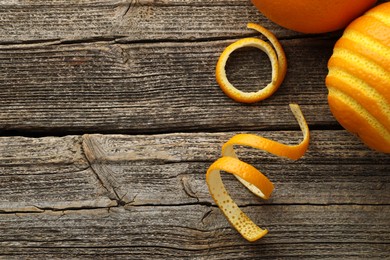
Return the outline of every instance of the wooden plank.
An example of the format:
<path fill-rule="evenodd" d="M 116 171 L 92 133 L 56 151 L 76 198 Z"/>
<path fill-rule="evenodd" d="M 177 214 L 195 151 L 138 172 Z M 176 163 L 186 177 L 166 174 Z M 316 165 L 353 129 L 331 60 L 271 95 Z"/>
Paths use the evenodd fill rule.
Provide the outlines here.
<path fill-rule="evenodd" d="M 112 136 L 90 135 L 84 136 L 84 151 L 96 173 L 110 186 L 114 188 L 123 201 L 133 204 L 168 204 L 202 202 L 212 203 L 205 183 L 204 174 L 209 165 L 219 157 L 222 144 L 235 133 L 211 134 L 180 134 L 149 136 Z M 250 194 L 232 177 L 225 178 L 232 196 L 242 205 L 264 203 L 296 203 L 331 204 L 335 203 L 348 204 L 387 204 L 389 200 L 390 179 L 388 175 L 389 163 L 388 156 L 370 151 L 354 137 L 344 131 L 312 131 L 312 144 L 303 159 L 295 162 L 281 159 L 269 154 L 251 149 L 237 149 L 241 159 L 252 164 L 266 173 L 276 186 L 275 193 L 270 201 L 265 202 Z M 301 137 L 299 132 L 257 133 L 273 139 L 295 144 Z"/>
<path fill-rule="evenodd" d="M 0 44 L 46 42 L 58 42 L 108 40 L 114 40 L 118 42 L 166 40 L 171 41 L 184 40 L 189 41 L 231 37 L 237 37 L 253 34 L 244 28 L 249 21 L 259 23 L 273 31 L 280 38 L 303 36 L 301 34 L 285 29 L 273 23 L 267 19 L 248 1 L 240 0 L 204 0 L 200 1 L 178 0 L 159 1 L 145 0 L 112 0 L 108 1 L 92 0 L 61 0 L 51 1 L 37 0 L 33 1 L 25 0 L 2 0 L 0 12 Z M 381 0 L 377 3 L 387 2 L 385 0 Z"/>
<path fill-rule="evenodd" d="M 250 34 L 245 28 L 248 22 L 257 22 L 273 29 L 278 36 L 284 37 L 298 34 L 279 27 L 272 23 L 261 15 L 249 1 L 223 0 L 190 1 L 186 0 L 155 1 L 147 0 L 115 0 L 107 1 L 93 0 L 73 1 L 61 0 L 48 2 L 43 0 L 30 1 L 26 0 L 2 0 L 0 12 L 0 44 L 19 43 L 81 41 L 106 40 L 114 40 L 122 42 L 167 40 L 171 41 L 182 40 L 192 41 L 194 40 L 241 36 L 243 33 Z"/>
<path fill-rule="evenodd" d="M 127 136 L 123 135 L 93 135 L 37 138 L 7 137 L 0 138 L 0 194 L 0 212 L 40 212 L 46 209 L 54 210 L 92 208 L 105 208 L 119 205 L 154 205 L 213 204 L 205 182 L 205 173 L 209 165 L 219 157 L 222 144 L 235 134 L 234 133 L 193 133 Z M 248 191 L 232 176 L 224 176 L 225 183 L 232 196 L 239 205 L 310 204 L 326 205 L 333 204 L 361 204 L 386 205 L 390 199 L 390 178 L 388 174 L 389 164 L 388 156 L 370 151 L 354 137 L 344 131 L 312 131 L 312 143 L 304 158 L 295 162 L 281 159 L 269 154 L 248 148 L 238 147 L 238 153 L 241 159 L 250 163 L 261 170 L 274 182 L 276 189 L 270 200 L 266 201 L 257 198 Z M 264 136 L 287 143 L 296 143 L 301 137 L 301 133 L 292 131 L 280 131 L 276 132 L 255 132 Z"/>
<path fill-rule="evenodd" d="M 43 257 L 58 258 L 83 257 L 156 258 L 177 258 L 190 257 L 194 259 L 226 259 L 226 256 L 254 258 L 261 257 L 297 257 L 358 259 L 368 259 L 388 256 L 390 245 L 390 223 L 388 218 L 390 206 L 356 206 L 344 205 L 322 206 L 307 205 L 271 206 L 252 206 L 244 209 L 256 222 L 270 230 L 266 237 L 254 243 L 248 243 L 230 226 L 217 208 L 199 205 L 188 205 L 186 206 L 163 206 L 159 207 L 137 206 L 129 206 L 95 210 L 79 210 L 55 212 L 50 211 L 32 214 L 0 214 L 0 237 L 1 255 L 6 258 L 29 257 Z"/>
<path fill-rule="evenodd" d="M 331 115 L 327 103 L 327 91 L 324 82 L 327 71 L 326 63 L 332 51 L 333 41 L 324 39 L 282 41 L 288 56 L 290 66 L 286 80 L 277 93 L 265 101 L 252 105 L 245 105 L 234 102 L 223 94 L 215 80 L 214 71 L 216 62 L 220 53 L 231 41 L 219 41 L 191 43 L 160 43 L 124 45 L 100 43 L 90 44 L 76 44 L 27 48 L 0 48 L 0 130 L 35 131 L 51 131 L 57 134 L 94 132 L 107 133 L 154 133 L 184 131 L 210 131 L 274 129 L 289 129 L 298 127 L 288 108 L 288 103 L 295 102 L 300 104 L 309 123 L 313 125 L 337 127 L 338 125 Z M 242 89 L 246 86 L 265 86 L 270 80 L 271 69 L 267 56 L 258 50 L 248 49 L 234 55 L 228 68 L 232 72 L 230 78 Z"/>
<path fill-rule="evenodd" d="M 71 208 L 91 208 L 107 207 L 116 205 L 116 201 L 109 199 L 107 195 L 108 193 L 102 186 L 90 166 L 83 153 L 81 144 L 82 140 L 81 137 L 73 136 L 57 137 L 34 138 L 14 137 L 10 138 L 4 137 L 0 137 L 0 192 L 2 195 L 0 198 L 0 212 L 42 212 L 46 208 L 54 208 L 58 209 Z"/>

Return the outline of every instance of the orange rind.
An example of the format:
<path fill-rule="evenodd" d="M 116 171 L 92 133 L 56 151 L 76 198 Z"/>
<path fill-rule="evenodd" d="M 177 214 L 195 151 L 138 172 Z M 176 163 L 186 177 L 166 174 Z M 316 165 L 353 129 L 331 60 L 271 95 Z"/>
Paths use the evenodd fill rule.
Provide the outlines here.
<path fill-rule="evenodd" d="M 224 93 L 235 101 L 246 103 L 254 103 L 265 99 L 272 95 L 279 87 L 283 81 L 287 70 L 287 64 L 284 51 L 281 45 L 275 36 L 269 31 L 258 24 L 250 23 L 246 26 L 259 32 L 269 40 L 270 44 L 260 39 L 251 37 L 238 40 L 227 47 L 221 54 L 216 67 L 216 78 L 217 82 Z M 270 83 L 256 92 L 245 92 L 238 89 L 228 80 L 225 67 L 231 53 L 243 47 L 254 47 L 261 50 L 267 54 L 270 60 L 272 69 L 272 78 Z"/>
<path fill-rule="evenodd" d="M 261 194 L 262 198 L 267 199 L 273 191 L 273 184 L 262 174 L 254 167 L 238 159 L 231 157 L 221 157 L 210 166 L 206 175 L 206 180 L 210 193 L 214 200 L 230 223 L 243 237 L 249 241 L 255 241 L 264 236 L 268 231 L 259 227 L 244 213 L 240 209 L 230 196 L 224 186 L 220 173 L 221 170 L 234 175 L 239 178 L 255 186 L 257 189 L 262 191 Z"/>
<path fill-rule="evenodd" d="M 266 151 L 272 154 L 294 160 L 301 158 L 305 153 L 308 148 L 310 135 L 308 126 L 302 112 L 297 104 L 290 104 L 290 108 L 298 123 L 303 133 L 303 139 L 298 145 L 287 145 L 253 134 L 238 134 L 233 137 L 222 146 L 222 157 L 212 164 L 207 171 L 206 176 L 206 180 L 211 196 L 222 211 L 229 222 L 243 237 L 249 241 L 255 241 L 267 234 L 268 230 L 258 227 L 246 214 L 241 211 L 237 205 L 232 199 L 226 190 L 221 178 L 220 171 L 232 174 L 246 187 L 254 194 L 264 199 L 268 199 L 275 187 L 269 179 L 254 167 L 238 159 L 234 147 L 235 145 L 246 146 Z"/>

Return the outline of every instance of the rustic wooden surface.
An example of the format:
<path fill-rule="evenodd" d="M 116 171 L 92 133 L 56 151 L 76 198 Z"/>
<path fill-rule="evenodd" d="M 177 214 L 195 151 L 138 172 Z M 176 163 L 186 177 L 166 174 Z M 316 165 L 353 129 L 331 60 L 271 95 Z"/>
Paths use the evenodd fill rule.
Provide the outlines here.
<path fill-rule="evenodd" d="M 76 0 L 0 0 L 0 259 L 40 258 L 191 258 L 196 259 L 267 258 L 369 259 L 390 257 L 390 156 L 368 150 L 359 140 L 342 129 L 332 116 L 327 105 L 324 81 L 327 71 L 326 65 L 340 32 L 318 35 L 303 35 L 278 27 L 259 14 L 248 0 L 134 0 L 128 1 Z M 263 201 L 246 190 L 231 176 L 224 176 L 225 183 L 233 198 L 254 221 L 270 231 L 264 238 L 254 243 L 247 242 L 229 225 L 210 197 L 205 181 L 206 168 L 219 157 L 222 144 L 235 134 L 241 132 L 255 133 L 286 143 L 298 143 L 302 135 L 288 107 L 291 102 L 299 103 L 311 129 L 311 144 L 303 159 L 294 162 L 276 157 L 260 151 L 239 147 L 239 157 L 263 171 L 274 183 L 276 188 L 271 200 Z M 247 22 L 260 23 L 275 33 L 285 49 L 289 64 L 288 74 L 282 86 L 271 98 L 255 105 L 243 105 L 230 100 L 221 92 L 214 79 L 215 64 L 224 47 L 239 38 L 258 35 L 245 27 Z M 243 49 L 233 54 L 227 67 L 230 80 L 245 90 L 248 85 L 266 84 L 270 78 L 270 66 L 265 54 L 253 49 Z"/>

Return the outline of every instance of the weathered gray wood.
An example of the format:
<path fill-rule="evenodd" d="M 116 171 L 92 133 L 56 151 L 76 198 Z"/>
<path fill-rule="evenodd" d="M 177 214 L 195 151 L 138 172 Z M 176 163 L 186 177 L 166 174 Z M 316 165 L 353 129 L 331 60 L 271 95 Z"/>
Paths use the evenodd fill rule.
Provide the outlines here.
<path fill-rule="evenodd" d="M 221 92 L 214 79 L 215 64 L 221 51 L 231 42 L 217 39 L 255 35 L 252 31 L 244 28 L 236 19 L 245 19 L 245 23 L 253 17 L 266 21 L 248 1 L 113 1 L 109 2 L 93 1 L 57 1 L 48 3 L 44 1 L 10 1 L 2 1 L 0 39 L 10 43 L 0 46 L 0 130 L 6 130 L 75 133 L 94 132 L 129 133 L 224 130 L 235 130 L 232 126 L 247 130 L 290 128 L 293 121 L 286 121 L 288 111 L 287 102 L 298 102 L 306 107 L 308 121 L 313 125 L 337 126 L 328 109 L 324 81 L 327 71 L 326 65 L 335 40 L 317 39 L 294 39 L 298 34 L 290 35 L 291 40 L 282 41 L 287 53 L 289 65 L 288 75 L 281 89 L 270 99 L 253 106 L 245 106 L 233 102 Z M 249 50 L 233 56 L 229 70 L 229 76 L 234 83 L 243 88 L 247 85 L 265 85 L 270 79 L 270 69 L 268 59 L 257 50 Z M 95 37 L 98 43 L 82 44 L 68 44 L 76 39 L 82 42 Z M 124 21 L 116 15 L 130 8 L 126 15 L 136 22 Z M 289 35 L 278 33 L 281 28 L 271 23 L 269 28 L 281 38 Z M 133 44 L 119 44 L 111 39 L 123 36 L 124 31 L 126 36 L 120 42 Z M 120 24 L 132 27 L 146 26 L 148 30 L 123 28 Z M 173 41 L 177 39 L 194 39 L 194 42 Z M 200 15 L 198 23 L 194 22 L 198 18 L 188 13 Z M 144 17 L 137 12 L 151 14 Z M 61 40 L 68 40 L 67 44 L 61 44 Z M 213 38 L 206 41 L 198 41 L 209 37 Z M 144 42 L 149 39 L 154 39 L 149 43 Z M 161 43 L 164 39 L 170 42 Z M 11 44 L 20 42 L 27 44 Z M 229 29 L 224 30 L 219 25 Z"/>
<path fill-rule="evenodd" d="M 42 211 L 46 209 L 59 210 L 73 208 L 87 208 L 112 207 L 118 204 L 143 205 L 179 205 L 191 203 L 213 204 L 205 182 L 205 173 L 210 164 L 220 157 L 221 145 L 235 133 L 190 133 L 186 134 L 142 135 L 133 136 L 113 135 L 93 135 L 37 138 L 5 137 L 0 138 L 0 212 L 19 212 Z M 354 137 L 344 131 L 312 131 L 312 144 L 303 159 L 293 162 L 260 151 L 242 147 L 237 148 L 240 158 L 263 171 L 274 182 L 276 189 L 270 201 L 264 201 L 254 196 L 244 188 L 231 176 L 223 176 L 227 187 L 231 194 L 240 205 L 272 204 L 387 204 L 390 199 L 389 185 L 390 181 L 388 156 L 370 151 Z M 256 132 L 269 138 L 291 144 L 300 141 L 301 132 L 285 132 Z"/>
<path fill-rule="evenodd" d="M 254 105 L 245 105 L 237 103 L 224 95 L 215 81 L 215 65 L 220 53 L 231 41 L 219 41 L 195 43 L 154 43 L 150 44 L 110 45 L 105 43 L 64 45 L 30 48 L 0 49 L 0 130 L 37 131 L 55 131 L 64 133 L 81 132 L 115 132 L 132 133 L 186 131 L 271 129 L 296 128 L 296 123 L 288 107 L 288 103 L 295 102 L 300 104 L 310 125 L 337 125 L 330 113 L 327 103 L 327 91 L 324 81 L 327 71 L 326 64 L 332 50 L 333 40 L 313 40 L 288 40 L 282 42 L 288 55 L 290 67 L 285 82 L 271 98 Z M 270 81 L 271 69 L 266 55 L 257 50 L 250 49 L 235 54 L 228 68 L 232 71 L 230 79 L 241 87 L 248 85 L 265 86 Z"/>
<path fill-rule="evenodd" d="M 107 195 L 107 191 L 102 187 L 97 177 L 90 167 L 88 162 L 85 158 L 82 148 L 82 138 L 73 136 L 58 138 L 54 137 L 38 138 L 32 138 L 14 137 L 8 138 L 4 137 L 0 137 L 0 194 L 0 212 L 40 212 L 47 208 L 63 209 L 64 208 L 95 208 L 112 206 L 117 204 L 115 200 L 109 199 Z"/>
<path fill-rule="evenodd" d="M 2 0 L 0 12 L 0 44 L 19 43 L 82 41 L 101 40 L 101 39 L 121 41 L 146 41 L 167 40 L 171 41 L 182 40 L 199 40 L 229 37 L 238 37 L 249 32 L 244 28 L 249 21 L 259 23 L 275 32 L 278 38 L 302 36 L 301 34 L 285 29 L 271 22 L 256 10 L 249 0 L 204 0 L 200 1 L 180 0 L 157 1 L 153 0 L 112 0 L 108 1 L 92 0 L 77 1 L 73 0 L 63 0 L 53 1 L 37 0 L 33 1 L 23 0 Z M 380 0 L 379 4 L 387 0 Z"/>
<path fill-rule="evenodd" d="M 119 196 L 125 201 L 134 204 L 174 204 L 177 199 L 180 203 L 201 201 L 212 202 L 205 183 L 204 174 L 209 165 L 219 157 L 222 144 L 235 134 L 231 133 L 217 134 L 205 134 L 179 134 L 151 136 L 110 136 L 88 135 L 84 137 L 84 149 L 92 164 L 95 168 L 95 172 L 108 182 L 107 186 L 115 187 Z M 303 159 L 295 162 L 288 161 L 263 152 L 251 149 L 238 149 L 238 154 L 246 161 L 253 164 L 267 174 L 271 180 L 275 182 L 276 189 L 274 195 L 269 203 L 306 203 L 319 204 L 336 203 L 387 204 L 390 200 L 389 187 L 390 179 L 388 175 L 389 167 L 388 156 L 373 152 L 364 147 L 356 138 L 343 131 L 312 131 L 312 144 Z M 233 196 L 241 204 L 255 204 L 264 202 L 248 193 L 234 178 L 227 177 L 227 183 Z M 274 134 L 260 133 L 270 138 L 289 143 L 297 143 L 301 137 L 301 132 L 278 132 Z"/>
<path fill-rule="evenodd" d="M 257 258 L 262 256 L 267 257 L 295 257 L 367 259 L 388 256 L 390 236 L 389 206 L 351 206 L 347 205 L 321 206 L 295 205 L 283 206 L 262 206 L 243 208 L 254 221 L 270 231 L 264 238 L 255 243 L 248 243 L 230 226 L 217 208 L 199 205 L 182 206 L 141 207 L 131 206 L 108 209 L 53 212 L 49 211 L 32 214 L 0 214 L 0 241 L 3 257 L 44 257 L 67 258 L 71 257 L 120 258 L 160 258 L 187 257 L 199 259 L 223 259 L 237 257 Z"/>
<path fill-rule="evenodd" d="M 249 32 L 245 30 L 247 22 L 257 22 L 275 30 L 280 37 L 290 36 L 299 34 L 281 28 L 273 24 L 262 16 L 248 0 L 220 0 L 192 1 L 184 0 L 164 1 L 142 0 L 122 0 L 101 1 L 97 0 L 69 1 L 65 0 L 55 1 L 2 0 L 0 12 L 0 43 L 19 43 L 39 41 L 40 42 L 82 41 L 98 39 L 110 39 L 120 41 L 168 40 L 172 41 L 181 40 L 194 40 L 227 37 L 236 37 Z"/>

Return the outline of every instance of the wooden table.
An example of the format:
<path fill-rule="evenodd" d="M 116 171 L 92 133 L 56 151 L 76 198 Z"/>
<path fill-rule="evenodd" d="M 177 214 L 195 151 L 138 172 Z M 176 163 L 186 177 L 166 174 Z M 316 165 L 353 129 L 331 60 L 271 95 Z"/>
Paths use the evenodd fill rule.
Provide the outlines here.
<path fill-rule="evenodd" d="M 390 156 L 369 150 L 357 138 L 343 130 L 330 113 L 324 79 L 327 73 L 327 62 L 340 32 L 321 35 L 304 35 L 281 28 L 260 15 L 248 0 L 146 0 L 142 1 L 98 0 L 0 0 L 0 257 L 6 259 L 33 258 L 132 258 L 136 259 L 186 257 L 197 259 L 268 258 L 303 257 L 307 258 L 366 259 L 390 257 Z M 261 227 L 269 229 L 269 234 L 255 243 L 246 242 L 228 223 L 210 196 L 205 181 L 205 173 L 209 165 L 219 157 L 222 144 L 236 133 L 254 133 L 285 143 L 297 144 L 303 136 L 288 107 L 293 102 L 300 105 L 311 130 L 311 143 L 305 156 L 297 161 L 290 161 L 256 150 L 238 147 L 240 158 L 264 172 L 276 186 L 272 198 L 266 201 L 254 196 L 231 176 L 224 176 L 226 187 L 239 205 Z M 216 83 L 214 69 L 219 55 L 227 45 L 240 38 L 260 35 L 246 28 L 247 22 L 259 23 L 274 32 L 285 49 L 289 64 L 287 76 L 282 86 L 271 98 L 253 105 L 240 104 L 225 96 Z M 266 55 L 255 49 L 243 49 L 232 54 L 227 69 L 230 80 L 242 89 L 250 90 L 244 86 L 265 85 L 270 79 L 271 69 Z"/>

